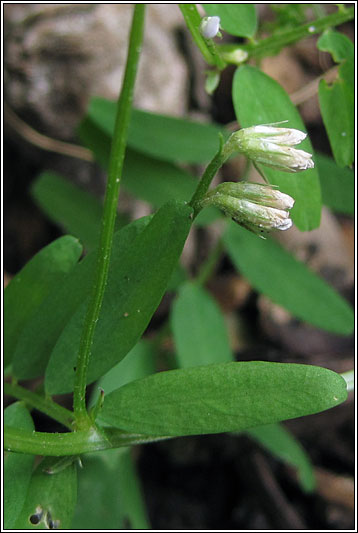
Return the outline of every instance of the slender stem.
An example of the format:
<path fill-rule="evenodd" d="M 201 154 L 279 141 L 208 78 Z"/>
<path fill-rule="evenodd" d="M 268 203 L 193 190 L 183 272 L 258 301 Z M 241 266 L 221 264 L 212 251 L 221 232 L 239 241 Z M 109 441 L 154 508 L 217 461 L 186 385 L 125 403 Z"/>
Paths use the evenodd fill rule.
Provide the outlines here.
<path fill-rule="evenodd" d="M 25 401 L 28 405 L 49 416 L 64 425 L 70 429 L 73 429 L 74 415 L 71 411 L 59 405 L 49 398 L 44 398 L 29 390 L 16 384 L 4 383 L 4 393 L 20 400 Z"/>
<path fill-rule="evenodd" d="M 281 48 L 294 43 L 304 38 L 320 33 L 329 28 L 337 26 L 354 18 L 354 7 L 341 11 L 339 10 L 332 14 L 301 25 L 296 28 L 279 33 L 257 42 L 236 47 L 249 53 L 249 57 L 265 56 L 270 54 L 273 50 Z M 220 45 L 218 45 L 219 49 L 220 51 Z"/>
<path fill-rule="evenodd" d="M 201 208 L 200 203 L 203 197 L 206 193 L 210 185 L 212 180 L 219 169 L 223 164 L 227 157 L 223 153 L 222 144 L 221 140 L 221 145 L 217 153 L 207 167 L 202 177 L 190 202 L 190 204 L 194 210 L 194 218 L 197 216 Z"/>
<path fill-rule="evenodd" d="M 205 60 L 209 65 L 216 66 L 221 70 L 225 65 L 215 48 L 209 48 L 208 45 L 207 40 L 203 38 L 199 30 L 199 27 L 202 20 L 198 11 L 195 4 L 179 4 L 180 9 L 182 13 L 188 28 L 189 29 L 194 40 Z"/>
<path fill-rule="evenodd" d="M 145 443 L 166 439 L 171 437 L 163 436 L 151 436 L 127 433 L 115 428 L 101 428 L 101 431 L 91 428 L 86 430 L 66 433 L 48 433 L 22 430 L 11 427 L 4 427 L 4 448 L 6 451 L 47 456 L 55 456 L 78 455 L 84 453 L 97 451 L 106 449 Z"/>
<path fill-rule="evenodd" d="M 105 198 L 95 279 L 82 334 L 77 360 L 74 391 L 74 411 L 78 428 L 89 428 L 91 421 L 86 410 L 85 396 L 88 364 L 96 326 L 99 316 L 108 275 L 112 243 L 124 157 L 133 98 L 135 81 L 143 36 L 145 8 L 145 4 L 135 4 L 128 50 L 126 69 L 118 103 L 114 134 L 112 143 L 107 186 Z"/>

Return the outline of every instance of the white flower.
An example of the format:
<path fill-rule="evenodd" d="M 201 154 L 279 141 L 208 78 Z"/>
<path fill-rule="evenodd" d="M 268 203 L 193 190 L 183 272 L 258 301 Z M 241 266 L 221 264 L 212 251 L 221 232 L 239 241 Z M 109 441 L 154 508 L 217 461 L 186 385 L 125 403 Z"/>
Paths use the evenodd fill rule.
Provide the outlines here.
<path fill-rule="evenodd" d="M 245 182 L 237 183 L 223 183 L 207 193 L 201 203 L 203 207 L 210 205 L 220 208 L 224 213 L 246 228 L 258 234 L 267 232 L 273 230 L 284 230 L 288 229 L 292 226 L 289 211 L 294 205 L 294 199 L 290 196 L 268 185 L 263 185 Z"/>
<path fill-rule="evenodd" d="M 214 37 L 218 35 L 219 34 L 220 24 L 220 17 L 218 16 L 213 16 L 211 17 L 203 17 L 203 18 L 200 25 L 200 32 L 204 38 L 209 39 Z"/>
<path fill-rule="evenodd" d="M 292 146 L 300 143 L 306 138 L 307 134 L 299 130 L 290 128 L 280 128 L 269 125 L 259 125 L 242 129 L 232 134 L 228 140 L 224 147 L 225 155 L 228 156 L 235 151 L 242 153 L 254 162 L 284 171 L 294 173 L 314 167 L 311 154 L 302 150 L 295 149 Z"/>

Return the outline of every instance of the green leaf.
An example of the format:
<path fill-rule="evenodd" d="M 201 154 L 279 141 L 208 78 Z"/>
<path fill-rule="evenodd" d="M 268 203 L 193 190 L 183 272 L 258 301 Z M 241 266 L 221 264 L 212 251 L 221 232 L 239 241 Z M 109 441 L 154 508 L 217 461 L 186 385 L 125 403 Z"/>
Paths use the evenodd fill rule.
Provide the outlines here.
<path fill-rule="evenodd" d="M 36 313 L 23 330 L 19 338 L 13 363 L 13 370 L 18 379 L 28 379 L 43 375 L 51 353 L 63 329 L 78 308 L 88 296 L 93 280 L 96 263 L 96 251 L 90 253 L 81 261 L 75 267 L 48 295 L 38 308 Z M 148 222 L 149 217 L 145 217 L 130 224 L 115 234 L 113 243 L 114 251 L 111 264 L 116 265 L 121 261 L 121 254 L 131 243 Z M 112 269 L 112 276 L 115 275 Z"/>
<path fill-rule="evenodd" d="M 205 289 L 193 283 L 187 282 L 181 286 L 171 314 L 171 325 L 174 337 L 178 362 L 180 367 L 185 368 L 206 364 L 232 361 L 233 357 L 229 342 L 227 329 L 223 315 L 216 302 Z"/>
<path fill-rule="evenodd" d="M 231 362 L 179 370 L 161 372 L 126 385 L 108 395 L 104 403 L 100 417 L 104 421 L 125 430 L 152 435 L 180 436 L 245 430 L 257 426 L 316 413 L 330 408 L 344 401 L 347 395 L 345 380 L 341 376 L 327 369 L 308 365 L 287 364 L 256 361 L 254 362 Z"/>
<path fill-rule="evenodd" d="M 152 219 L 148 226 L 125 249 L 123 247 L 119 262 L 112 261 L 100 316 L 96 328 L 88 371 L 88 384 L 97 379 L 125 357 L 142 335 L 161 300 L 180 255 L 192 222 L 192 209 L 186 203 L 172 202 L 162 207 Z M 52 354 L 46 373 L 45 387 L 48 393 L 55 394 L 72 391 L 74 380 L 74 370 L 87 303 L 84 301 L 61 335 Z"/>
<path fill-rule="evenodd" d="M 112 369 L 99 379 L 93 393 L 90 404 L 92 406 L 98 398 L 98 390 L 101 389 L 105 392 L 105 396 L 117 388 L 137 379 L 147 376 L 155 372 L 155 362 L 153 349 L 151 344 L 147 341 L 141 339 L 134 347 L 123 360 L 112 368 Z"/>
<path fill-rule="evenodd" d="M 278 424 L 269 425 L 253 428 L 247 431 L 248 435 L 260 444 L 274 456 L 297 469 L 300 482 L 304 491 L 311 492 L 315 489 L 315 479 L 312 464 L 309 457 L 297 439 L 284 427 Z"/>
<path fill-rule="evenodd" d="M 47 458 L 39 464 L 32 477 L 25 503 L 22 509 L 15 526 L 18 529 L 69 529 L 76 503 L 77 493 L 77 473 L 74 463 L 55 474 L 49 474 L 44 471 L 49 465 L 53 463 L 53 458 Z"/>
<path fill-rule="evenodd" d="M 99 454 L 87 454 L 83 460 L 83 468 L 79 477 L 78 500 L 74 518 L 70 529 L 95 530 L 141 529 L 148 529 L 149 525 L 146 516 L 145 506 L 141 496 L 139 481 L 136 475 L 129 449 L 105 450 Z"/>
<path fill-rule="evenodd" d="M 128 146 L 133 149 L 144 154 L 161 160 L 174 162 L 201 163 L 209 161 L 217 151 L 219 132 L 228 137 L 223 129 L 213 123 L 204 123 L 133 109 L 128 135 Z M 116 103 L 111 101 L 99 98 L 93 98 L 90 103 L 87 117 L 104 132 L 111 137 L 114 126 Z"/>
<path fill-rule="evenodd" d="M 31 193 L 36 202 L 52 221 L 64 228 L 67 232 L 78 237 L 87 250 L 92 250 L 97 246 L 102 215 L 102 206 L 98 200 L 91 194 L 81 189 L 61 176 L 53 172 L 42 172 L 32 186 Z M 116 229 L 118 230 L 120 226 L 124 224 L 123 218 L 120 220 L 116 219 Z"/>
<path fill-rule="evenodd" d="M 25 501 L 30 480 L 35 456 L 26 454 L 20 454 L 9 452 L 5 453 L 4 462 L 4 529 L 13 529 L 19 514 Z M 16 402 L 7 407 L 4 412 L 4 422 L 7 426 L 21 429 L 34 430 L 34 425 L 30 413 L 22 403 Z"/>
<path fill-rule="evenodd" d="M 253 125 L 264 124 L 288 120 L 284 126 L 305 131 L 304 125 L 298 112 L 286 92 L 276 81 L 253 66 L 242 66 L 236 70 L 233 82 L 233 99 L 236 115 L 241 127 L 248 127 Z M 319 226 L 320 221 L 321 205 L 320 184 L 317 169 L 313 168 L 297 173 L 287 173 L 266 167 L 262 167 L 270 183 L 278 185 L 281 191 L 287 193 L 295 199 L 295 205 L 291 212 L 293 221 L 301 231 L 311 230 Z M 313 154 L 312 145 L 307 137 L 298 148 Z"/>
<path fill-rule="evenodd" d="M 350 39 L 346 36 L 334 30 L 327 30 L 320 38 L 317 43 L 318 50 L 330 52 L 335 62 L 341 63 L 338 72 L 338 77 L 332 84 L 328 84 L 325 80 L 321 80 L 319 86 L 319 100 L 322 117 L 327 132 L 334 157 L 338 165 L 342 167 L 351 165 L 354 159 L 354 46 Z"/>
<path fill-rule="evenodd" d="M 334 83 L 330 86 L 325 80 L 321 80 L 319 86 L 319 100 L 322 117 L 329 139 L 332 150 L 335 160 L 339 166 L 350 166 L 354 159 L 354 92 L 351 86 L 342 78 L 338 77 Z"/>
<path fill-rule="evenodd" d="M 128 148 L 126 152 L 121 185 L 123 189 L 134 196 L 150 203 L 155 207 L 159 207 L 171 199 L 186 200 L 191 198 L 197 184 L 197 180 L 187 172 L 172 163 L 155 159 Z M 111 140 L 110 135 L 104 131 L 94 122 L 90 118 L 86 118 L 81 124 L 78 132 L 84 145 L 90 149 L 99 163 L 104 169 L 108 169 Z"/>
<path fill-rule="evenodd" d="M 37 312 L 40 306 L 50 292 L 56 289 L 66 273 L 70 271 L 77 262 L 83 249 L 77 239 L 71 236 L 64 236 L 51 243 L 35 255 L 11 281 L 4 291 L 4 305 L 5 309 L 4 328 L 5 335 L 4 340 L 4 366 L 8 365 L 12 359 L 22 330 L 30 320 Z"/>
<path fill-rule="evenodd" d="M 316 160 L 319 173 L 321 186 L 323 203 L 334 211 L 340 213 L 350 215 L 354 215 L 355 206 L 354 173 L 351 169 L 339 167 L 331 158 L 321 154 L 316 154 Z"/>
<path fill-rule="evenodd" d="M 286 308 L 292 315 L 313 325 L 336 334 L 348 335 L 353 332 L 354 324 L 354 316 L 352 308 L 336 291 L 303 264 L 297 260 L 272 239 L 262 240 L 252 233 L 230 221 L 223 238 L 226 247 L 232 261 L 241 274 L 246 277 L 255 289 L 268 297 L 274 302 Z"/>
<path fill-rule="evenodd" d="M 206 12 L 210 16 L 220 16 L 220 27 L 225 31 L 235 36 L 242 37 L 253 37 L 257 28 L 257 19 L 255 5 L 253 4 L 238 3 L 236 4 L 202 4 Z"/>
<path fill-rule="evenodd" d="M 123 513 L 124 527 L 135 529 L 150 529 L 150 526 L 142 493 L 139 479 L 137 475 L 135 465 L 131 455 L 131 450 L 127 448 L 119 457 L 119 470 L 120 474 L 119 479 L 119 494 L 123 507 Z"/>
<path fill-rule="evenodd" d="M 354 45 L 352 41 L 345 35 L 335 30 L 329 29 L 324 32 L 320 37 L 317 42 L 317 46 L 320 51 L 329 52 L 332 56 L 335 62 L 339 63 L 347 59 L 354 59 Z"/>

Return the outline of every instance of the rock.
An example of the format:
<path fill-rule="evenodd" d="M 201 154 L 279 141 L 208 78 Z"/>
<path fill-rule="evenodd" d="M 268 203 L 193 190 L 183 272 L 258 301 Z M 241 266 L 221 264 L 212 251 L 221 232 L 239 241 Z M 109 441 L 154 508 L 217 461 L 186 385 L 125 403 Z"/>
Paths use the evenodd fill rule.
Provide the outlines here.
<path fill-rule="evenodd" d="M 56 138 L 69 139 L 73 138 L 76 126 L 84 114 L 91 96 L 101 96 L 115 100 L 119 93 L 126 57 L 130 24 L 133 8 L 131 4 L 100 4 L 7 4 L 4 9 L 5 23 L 5 98 L 10 107 L 43 132 Z M 186 94 L 188 78 L 186 65 L 176 46 L 174 29 L 184 24 L 178 5 L 148 5 L 144 41 L 135 93 L 135 105 L 148 110 L 175 115 L 182 115 L 186 108 Z"/>

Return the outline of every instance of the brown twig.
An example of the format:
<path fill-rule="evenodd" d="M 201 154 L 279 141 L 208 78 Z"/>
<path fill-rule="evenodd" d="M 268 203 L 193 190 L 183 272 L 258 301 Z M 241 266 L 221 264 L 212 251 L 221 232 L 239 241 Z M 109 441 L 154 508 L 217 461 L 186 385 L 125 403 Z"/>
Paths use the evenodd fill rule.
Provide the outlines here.
<path fill-rule="evenodd" d="M 44 150 L 54 152 L 87 161 L 91 162 L 95 161 L 91 151 L 86 148 L 61 141 L 51 138 L 38 132 L 27 124 L 15 114 L 13 110 L 5 103 L 4 105 L 5 117 L 6 122 L 23 138 L 32 144 Z"/>

